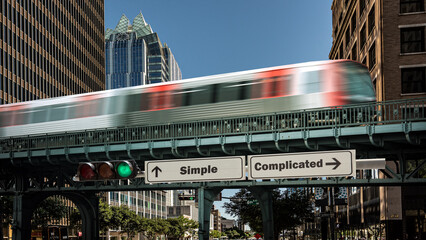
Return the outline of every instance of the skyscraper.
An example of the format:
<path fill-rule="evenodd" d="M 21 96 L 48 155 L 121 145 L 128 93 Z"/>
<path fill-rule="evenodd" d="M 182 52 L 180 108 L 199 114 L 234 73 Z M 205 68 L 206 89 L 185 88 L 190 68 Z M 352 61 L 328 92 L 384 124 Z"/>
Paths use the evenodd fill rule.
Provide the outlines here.
<path fill-rule="evenodd" d="M 133 86 L 178 80 L 182 79 L 182 75 L 179 67 L 170 49 L 166 44 L 162 44 L 158 36 L 145 21 L 141 13 L 136 16 L 131 25 L 129 24 L 129 20 L 124 14 L 121 18 L 115 29 L 107 29 L 105 35 L 106 63 L 106 88 L 110 89 Z"/>
<path fill-rule="evenodd" d="M 107 29 L 105 35 L 106 77 L 106 89 L 112 89 L 178 80 L 182 79 L 180 69 L 170 49 L 166 44 L 162 44 L 158 36 L 145 21 L 141 12 L 134 19 L 130 26 L 128 17 L 123 15 L 114 29 Z M 107 203 L 114 206 L 126 205 L 140 216 L 147 218 L 167 218 L 167 206 L 172 206 L 173 197 L 175 197 L 174 191 L 137 191 L 133 192 L 124 191 L 120 192 L 111 192 L 107 194 Z M 111 230 L 107 234 L 114 236 L 118 235 L 117 231 Z"/>
<path fill-rule="evenodd" d="M 102 90 L 104 89 L 105 74 L 104 55 L 104 0 L 83 1 L 37 0 L 33 1 L 17 0 L 1 0 L 0 5 L 0 49 L 0 104 L 11 103 Z"/>

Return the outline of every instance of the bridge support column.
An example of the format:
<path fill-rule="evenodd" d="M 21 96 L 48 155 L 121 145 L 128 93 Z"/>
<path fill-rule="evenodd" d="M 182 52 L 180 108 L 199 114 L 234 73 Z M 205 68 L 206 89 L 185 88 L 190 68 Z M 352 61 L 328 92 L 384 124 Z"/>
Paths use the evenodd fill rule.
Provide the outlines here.
<path fill-rule="evenodd" d="M 199 216 L 199 230 L 198 234 L 200 240 L 209 240 L 210 220 L 210 215 L 212 206 L 215 198 L 222 190 L 222 188 L 206 189 L 202 187 L 198 189 L 198 194 Z"/>
<path fill-rule="evenodd" d="M 79 211 L 82 218 L 82 230 L 83 240 L 99 240 L 100 223 L 99 222 L 99 198 L 93 193 L 87 193 L 81 192 L 83 193 L 73 193 L 61 194 L 66 197 L 75 203 Z"/>
<path fill-rule="evenodd" d="M 35 207 L 31 197 L 27 195 L 23 194 L 18 194 L 14 196 L 13 206 L 12 235 L 12 239 L 14 240 L 31 239 L 31 220 L 32 214 L 34 207 Z"/>
<path fill-rule="evenodd" d="M 52 192 L 50 193 L 34 193 L 30 194 L 19 193 L 14 197 L 13 210 L 13 217 L 12 228 L 13 232 L 12 236 L 12 240 L 27 240 L 31 238 L 31 220 L 33 212 L 42 201 L 48 197 L 54 195 L 61 195 L 66 197 L 75 203 L 80 212 L 82 219 L 82 226 L 83 240 L 99 240 L 99 198 L 93 193 L 56 193 Z"/>
<path fill-rule="evenodd" d="M 249 190 L 255 197 L 258 201 L 261 209 L 263 226 L 264 238 L 262 239 L 269 240 L 273 240 L 274 238 L 274 230 L 273 213 L 272 192 L 270 189 L 268 189 L 257 187 L 248 188 Z"/>

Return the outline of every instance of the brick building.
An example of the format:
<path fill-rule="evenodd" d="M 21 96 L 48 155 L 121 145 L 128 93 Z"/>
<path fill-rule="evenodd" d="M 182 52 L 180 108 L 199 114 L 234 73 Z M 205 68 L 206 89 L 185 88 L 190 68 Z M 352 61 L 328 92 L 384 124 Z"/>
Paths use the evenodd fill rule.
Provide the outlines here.
<path fill-rule="evenodd" d="M 425 0 L 334 0 L 331 7 L 332 13 L 332 31 L 333 41 L 331 50 L 329 54 L 329 59 L 351 59 L 365 64 L 369 69 L 378 101 L 426 97 L 426 80 L 425 76 L 426 68 L 425 31 L 426 23 Z M 424 208 L 426 196 L 424 187 L 360 187 L 351 189 L 347 205 L 338 207 L 338 221 L 348 228 L 352 228 L 351 234 L 356 235 L 355 237 L 368 237 L 377 234 L 388 239 L 422 239 L 426 237 Z M 365 170 L 360 172 L 358 177 L 383 178 L 383 174 L 376 170 Z M 387 167 L 397 169 L 395 165 Z"/>
<path fill-rule="evenodd" d="M 426 82 L 425 77 L 426 61 L 425 38 L 426 17 L 424 0 L 396 0 L 392 1 L 382 0 L 334 0 L 332 4 L 333 26 L 333 44 L 329 55 L 329 59 L 352 59 L 368 66 L 376 88 L 377 97 L 378 101 L 426 96 Z"/>

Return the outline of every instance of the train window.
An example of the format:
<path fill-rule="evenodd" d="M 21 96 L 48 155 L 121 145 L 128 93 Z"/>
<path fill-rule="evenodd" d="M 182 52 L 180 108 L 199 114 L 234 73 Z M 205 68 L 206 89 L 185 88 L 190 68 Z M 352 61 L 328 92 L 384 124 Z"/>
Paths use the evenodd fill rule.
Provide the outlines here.
<path fill-rule="evenodd" d="M 221 83 L 223 84 L 219 84 L 218 97 L 218 102 L 231 101 L 241 100 L 244 96 L 244 89 L 240 83 Z"/>
<path fill-rule="evenodd" d="M 263 80 L 256 80 L 252 82 L 251 89 L 251 98 L 261 98 L 263 93 L 262 86 L 263 88 Z"/>
<path fill-rule="evenodd" d="M 53 106 L 50 110 L 49 117 L 49 121 L 54 121 L 63 120 L 67 118 L 66 115 L 68 107 L 65 105 L 55 105 L 57 106 Z"/>
<path fill-rule="evenodd" d="M 149 108 L 152 110 L 162 110 L 167 109 L 173 107 L 172 100 L 172 95 L 170 91 L 161 91 L 157 92 L 154 92 L 150 93 L 149 97 L 148 97 L 150 105 Z"/>
<path fill-rule="evenodd" d="M 13 117 L 12 113 L 14 112 L 0 112 L 0 127 L 4 127 L 8 126 L 13 125 Z"/>
<path fill-rule="evenodd" d="M 239 99 L 242 100 L 250 98 L 251 87 L 253 83 L 253 82 L 248 81 L 244 81 L 239 84 L 240 89 L 239 92 Z"/>
<path fill-rule="evenodd" d="M 95 100 L 91 100 L 83 102 L 77 102 L 76 104 L 69 108 L 69 118 L 80 118 L 100 115 L 102 111 L 102 108 L 101 99 L 97 99 Z M 117 109 L 112 108 L 114 109 L 108 109 L 108 111 L 115 110 L 114 113 Z M 116 101 L 111 101 L 114 102 Z M 110 108 L 112 107 L 111 105 Z"/>
<path fill-rule="evenodd" d="M 141 103 L 140 107 L 140 111 L 145 111 L 149 109 L 150 103 L 149 101 L 151 93 L 142 93 L 141 96 L 140 103 Z"/>
<path fill-rule="evenodd" d="M 107 105 L 108 107 L 109 108 L 105 109 L 105 114 L 109 115 L 110 114 L 114 114 L 116 113 L 118 108 L 119 108 L 119 97 L 117 96 L 113 96 L 105 99 L 106 103 L 106 107 Z M 70 116 L 74 116 L 72 115 L 70 114 Z"/>
<path fill-rule="evenodd" d="M 30 114 L 32 115 L 31 119 L 31 123 L 38 123 L 45 122 L 47 121 L 48 113 L 47 108 L 37 108 Z"/>
<path fill-rule="evenodd" d="M 256 75 L 257 80 L 252 83 L 255 83 L 251 85 L 251 98 L 272 97 L 276 97 L 289 95 L 291 93 L 290 88 L 291 84 L 290 84 L 293 77 L 293 69 L 278 69 L 274 70 L 258 73 L 260 74 Z"/>
<path fill-rule="evenodd" d="M 348 67 L 346 68 L 347 78 L 347 89 L 350 95 L 352 95 L 357 96 L 355 95 L 363 96 L 365 95 L 370 96 L 374 96 L 375 94 L 374 90 L 372 86 L 372 82 L 369 73 L 361 68 L 352 67 Z"/>
<path fill-rule="evenodd" d="M 300 83 L 302 87 L 303 90 L 302 93 L 307 94 L 311 93 L 315 93 L 321 91 L 321 86 L 320 82 L 322 73 L 322 71 L 308 71 L 306 72 L 301 72 L 300 77 Z"/>
<path fill-rule="evenodd" d="M 126 108 L 126 112 L 133 112 L 142 110 L 141 107 L 141 103 L 142 101 L 146 101 L 146 99 L 141 98 L 142 94 L 133 94 L 126 96 L 127 100 Z"/>
<path fill-rule="evenodd" d="M 207 104 L 212 102 L 213 97 L 212 96 L 213 92 L 211 86 L 204 86 L 197 88 L 187 89 L 181 92 L 184 98 L 182 99 L 184 100 L 183 105 L 186 106 L 202 104 Z"/>

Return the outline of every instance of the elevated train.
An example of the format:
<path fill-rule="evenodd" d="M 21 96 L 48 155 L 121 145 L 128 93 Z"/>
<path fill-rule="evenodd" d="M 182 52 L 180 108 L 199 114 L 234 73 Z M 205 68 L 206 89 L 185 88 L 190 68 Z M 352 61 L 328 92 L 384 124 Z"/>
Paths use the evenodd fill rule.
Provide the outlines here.
<path fill-rule="evenodd" d="M 93 129 L 129 126 L 140 126 L 153 124 L 214 119 L 225 117 L 231 117 L 288 111 L 322 107 L 330 107 L 355 103 L 375 101 L 375 93 L 368 70 L 364 65 L 350 60 L 336 60 L 305 63 L 203 77 L 179 81 L 140 86 L 89 93 L 18 103 L 5 105 L 0 105 L 0 138 L 37 134 L 56 133 Z"/>

